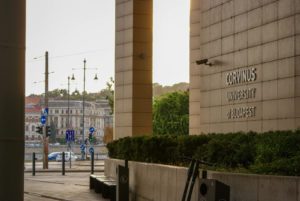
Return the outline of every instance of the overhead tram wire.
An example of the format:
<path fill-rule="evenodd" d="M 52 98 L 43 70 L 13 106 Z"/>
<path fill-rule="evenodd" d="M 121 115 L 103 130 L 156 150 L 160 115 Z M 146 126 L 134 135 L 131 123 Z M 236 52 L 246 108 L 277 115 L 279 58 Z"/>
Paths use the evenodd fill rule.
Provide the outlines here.
<path fill-rule="evenodd" d="M 105 49 L 95 49 L 97 50 L 92 50 L 88 51 L 75 53 L 63 55 L 49 57 L 49 59 L 54 59 L 68 57 L 74 56 L 81 55 L 89 53 L 93 53 L 97 52 L 106 51 Z M 36 57 L 32 60 L 27 61 L 27 63 L 30 63 L 40 61 L 44 61 L 38 58 L 42 58 L 44 56 L 39 56 L 41 57 Z"/>

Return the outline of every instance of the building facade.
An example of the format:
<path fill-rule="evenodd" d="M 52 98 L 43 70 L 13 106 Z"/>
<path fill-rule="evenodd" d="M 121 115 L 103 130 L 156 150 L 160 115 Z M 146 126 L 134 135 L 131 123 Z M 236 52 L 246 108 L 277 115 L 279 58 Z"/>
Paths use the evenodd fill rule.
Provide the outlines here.
<path fill-rule="evenodd" d="M 223 133 L 243 131 L 253 131 L 262 132 L 272 130 L 293 130 L 300 127 L 300 0 L 191 0 L 190 33 L 190 134 L 213 133 L 211 132 Z"/>
<path fill-rule="evenodd" d="M 49 108 L 48 125 L 50 126 L 52 121 L 54 123 L 56 130 L 56 138 L 61 138 L 65 137 L 66 131 L 69 127 L 75 131 L 75 138 L 79 143 L 82 139 L 83 113 L 83 106 L 81 101 L 70 100 L 69 104 L 70 112 L 68 116 L 68 100 L 49 100 L 48 104 Z M 101 141 L 104 136 L 104 131 L 107 126 L 113 127 L 113 116 L 111 113 L 111 109 L 109 105 L 107 100 L 101 100 L 94 102 L 85 102 L 85 120 L 84 124 L 85 138 L 87 138 L 89 133 L 89 129 L 91 126 L 95 128 L 93 135 L 97 140 Z M 42 138 L 41 134 L 36 133 L 36 127 L 41 125 L 40 121 L 41 113 L 43 106 L 43 101 L 36 97 L 37 98 L 26 98 L 26 102 L 25 111 L 25 140 L 34 141 L 40 141 Z M 68 119 L 70 123 L 70 127 L 68 124 Z"/>

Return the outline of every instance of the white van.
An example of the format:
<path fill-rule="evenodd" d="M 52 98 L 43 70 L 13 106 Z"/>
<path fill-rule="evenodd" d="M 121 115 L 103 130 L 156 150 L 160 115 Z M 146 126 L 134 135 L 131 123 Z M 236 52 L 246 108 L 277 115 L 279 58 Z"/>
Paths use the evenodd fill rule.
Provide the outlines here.
<path fill-rule="evenodd" d="M 75 161 L 79 158 L 72 152 L 65 152 L 65 161 L 70 161 L 70 153 L 71 155 L 71 161 Z M 61 151 L 58 155 L 57 153 L 56 160 L 57 161 L 62 161 L 62 153 Z"/>

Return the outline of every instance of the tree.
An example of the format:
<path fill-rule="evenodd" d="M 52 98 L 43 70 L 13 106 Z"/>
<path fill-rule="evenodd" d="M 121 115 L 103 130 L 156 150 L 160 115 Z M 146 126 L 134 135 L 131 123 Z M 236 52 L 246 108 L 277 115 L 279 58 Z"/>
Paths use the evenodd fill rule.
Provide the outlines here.
<path fill-rule="evenodd" d="M 174 92 L 170 92 L 161 96 L 154 98 L 153 107 L 153 134 L 161 134 L 182 135 L 187 135 L 189 128 L 189 91 L 184 92 L 176 91 Z"/>
<path fill-rule="evenodd" d="M 114 89 L 113 89 L 115 81 L 114 81 L 112 77 L 110 77 L 110 81 L 106 82 L 107 88 L 106 88 L 110 93 L 108 95 L 107 94 L 105 98 L 109 101 L 109 105 L 110 105 L 112 113 L 111 111 L 111 114 L 115 113 L 114 112 Z"/>

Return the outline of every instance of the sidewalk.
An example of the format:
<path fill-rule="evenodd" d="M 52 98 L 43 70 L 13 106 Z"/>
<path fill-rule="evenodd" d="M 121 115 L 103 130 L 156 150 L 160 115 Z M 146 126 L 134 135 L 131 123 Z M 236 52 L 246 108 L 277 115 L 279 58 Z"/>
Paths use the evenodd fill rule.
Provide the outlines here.
<path fill-rule="evenodd" d="M 89 189 L 89 172 L 83 173 L 84 172 L 72 173 L 68 173 L 67 171 L 65 177 L 60 173 L 48 172 L 38 173 L 35 177 L 30 173 L 24 173 L 24 201 L 51 201 L 55 200 L 68 201 L 109 201 L 108 199 L 104 199 L 101 194 L 97 194 L 92 190 Z"/>

